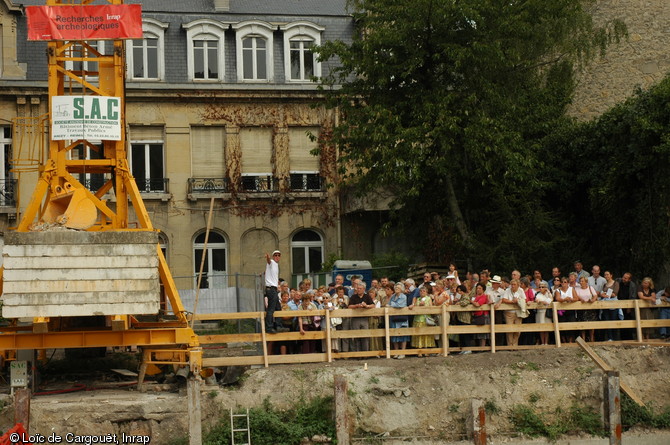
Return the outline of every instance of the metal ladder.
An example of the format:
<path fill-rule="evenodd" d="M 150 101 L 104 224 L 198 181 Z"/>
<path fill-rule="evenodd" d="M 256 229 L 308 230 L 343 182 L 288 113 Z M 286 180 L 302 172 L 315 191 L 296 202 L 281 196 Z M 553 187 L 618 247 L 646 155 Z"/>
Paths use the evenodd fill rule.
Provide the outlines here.
<path fill-rule="evenodd" d="M 251 445 L 250 434 L 249 411 L 248 407 L 246 410 L 246 413 L 240 414 L 234 414 L 232 407 L 230 410 L 231 442 L 232 445 Z M 237 432 L 246 432 L 247 440 L 245 443 L 239 442 L 235 442 L 235 437 Z M 242 418 L 246 419 L 246 423 L 244 428 L 235 428 L 235 419 Z"/>

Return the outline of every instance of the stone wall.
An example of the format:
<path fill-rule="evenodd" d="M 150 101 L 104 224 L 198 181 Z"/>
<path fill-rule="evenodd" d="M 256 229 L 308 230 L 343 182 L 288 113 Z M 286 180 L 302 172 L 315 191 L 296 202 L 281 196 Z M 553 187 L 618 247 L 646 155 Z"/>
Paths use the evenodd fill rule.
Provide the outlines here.
<path fill-rule="evenodd" d="M 638 86 L 645 89 L 661 80 L 667 73 L 670 68 L 670 58 L 667 51 L 670 46 L 670 0 L 596 0 L 594 8 L 594 17 L 596 24 L 601 25 L 612 19 L 622 19 L 628 28 L 629 35 L 628 39 L 611 46 L 604 57 L 598 56 L 579 76 L 574 102 L 569 112 L 575 117 L 585 120 L 594 118 L 632 95 Z"/>

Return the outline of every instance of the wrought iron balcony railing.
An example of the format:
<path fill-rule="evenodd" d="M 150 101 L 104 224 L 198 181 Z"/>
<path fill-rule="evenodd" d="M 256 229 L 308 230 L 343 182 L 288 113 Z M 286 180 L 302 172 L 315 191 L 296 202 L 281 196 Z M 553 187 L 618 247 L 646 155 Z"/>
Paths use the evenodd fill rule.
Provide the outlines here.
<path fill-rule="evenodd" d="M 16 193 L 17 179 L 0 179 L 0 206 L 11 207 L 16 207 Z"/>
<path fill-rule="evenodd" d="M 188 178 L 188 193 L 225 193 L 229 192 L 228 178 Z"/>
<path fill-rule="evenodd" d="M 321 192 L 325 190 L 325 183 L 324 178 L 315 173 L 314 174 L 308 173 L 307 174 L 301 173 L 292 173 L 290 176 L 290 190 L 293 192 Z"/>
<path fill-rule="evenodd" d="M 139 191 L 143 193 L 169 193 L 169 178 L 147 178 L 145 179 L 135 178 Z"/>
<path fill-rule="evenodd" d="M 249 193 L 266 192 L 279 192 L 279 179 L 269 175 L 267 176 L 242 176 L 240 191 Z"/>

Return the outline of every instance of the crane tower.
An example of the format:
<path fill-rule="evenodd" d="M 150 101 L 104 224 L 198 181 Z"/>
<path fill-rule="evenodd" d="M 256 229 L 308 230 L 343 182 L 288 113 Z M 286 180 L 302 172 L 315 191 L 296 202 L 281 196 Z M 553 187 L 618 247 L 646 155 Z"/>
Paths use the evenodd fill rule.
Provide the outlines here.
<path fill-rule="evenodd" d="M 12 325 L 0 332 L 0 350 L 137 346 L 143 350 L 140 384 L 148 364 L 157 363 L 188 365 L 194 373 L 201 368 L 202 353 L 158 242 L 157 230 L 153 227 L 127 160 L 125 109 L 125 39 L 142 37 L 140 5 L 124 5 L 123 0 L 109 0 L 107 5 L 91 5 L 92 0 L 47 0 L 46 5 L 27 7 L 29 40 L 47 40 L 49 116 L 47 160 L 40 166 L 37 184 L 14 232 L 6 234 L 2 283 L 3 318 L 12 319 Z M 102 179 L 94 191 L 84 178 L 92 176 Z M 82 147 L 96 156 L 72 156 Z M 103 40 L 104 49 L 93 43 Z"/>

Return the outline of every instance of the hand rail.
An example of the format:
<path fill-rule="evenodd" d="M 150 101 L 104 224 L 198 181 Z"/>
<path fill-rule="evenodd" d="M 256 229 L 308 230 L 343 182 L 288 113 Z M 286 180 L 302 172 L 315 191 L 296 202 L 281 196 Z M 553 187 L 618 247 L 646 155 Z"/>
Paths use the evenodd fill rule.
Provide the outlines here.
<path fill-rule="evenodd" d="M 200 335 L 200 344 L 243 342 L 263 342 L 263 356 L 228 357 L 205 359 L 205 366 L 219 366 L 253 364 L 297 363 L 316 362 L 330 362 L 336 358 L 391 356 L 390 336 L 421 335 L 435 335 L 441 337 L 441 347 L 426 349 L 404 349 L 403 354 L 438 354 L 446 356 L 452 350 L 496 351 L 503 349 L 545 349 L 549 347 L 562 347 L 560 336 L 561 332 L 578 330 L 635 328 L 637 333 L 637 342 L 642 342 L 642 328 L 670 327 L 670 319 L 640 319 L 640 309 L 670 308 L 670 303 L 655 304 L 651 302 L 636 299 L 630 300 L 599 301 L 591 303 L 574 302 L 570 303 L 554 302 L 546 306 L 533 302 L 527 304 L 527 310 L 546 309 L 555 315 L 545 323 L 505 324 L 495 323 L 495 312 L 519 309 L 517 305 L 501 304 L 498 308 L 488 304 L 476 307 L 470 304 L 464 307 L 458 305 L 405 308 L 337 309 L 331 310 L 323 309 L 311 310 L 279 311 L 274 314 L 276 318 L 289 318 L 311 316 L 320 316 L 322 324 L 329 323 L 331 318 L 346 318 L 379 317 L 385 319 L 384 327 L 376 329 L 342 330 L 326 329 L 304 332 L 286 332 L 274 334 L 266 334 L 264 329 L 258 333 Z M 268 355 L 267 343 L 275 341 L 324 340 L 328 346 L 331 339 L 350 339 L 380 337 L 386 339 L 385 350 L 371 351 L 334 352 L 326 348 L 326 352 L 314 354 L 293 354 L 289 356 Z M 604 309 L 634 309 L 635 319 L 606 321 L 582 321 L 560 322 L 556 312 L 564 310 L 599 310 Z M 548 345 L 499 346 L 495 344 L 495 334 L 513 332 L 555 332 L 556 344 Z M 395 315 L 428 315 L 441 316 L 442 321 L 439 326 L 389 328 L 389 317 Z M 457 348 L 448 347 L 448 336 L 452 334 L 478 334 L 490 334 L 491 345 L 483 347 Z M 486 325 L 450 324 L 450 313 L 486 311 L 490 314 L 491 323 Z M 254 319 L 263 327 L 265 312 L 252 312 L 207 314 L 195 315 L 195 320 L 229 320 Z"/>

